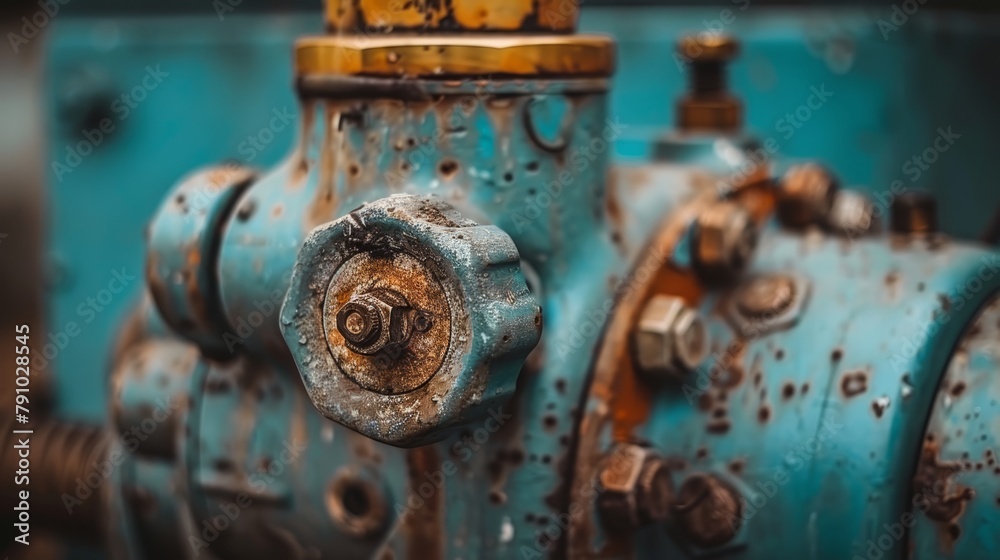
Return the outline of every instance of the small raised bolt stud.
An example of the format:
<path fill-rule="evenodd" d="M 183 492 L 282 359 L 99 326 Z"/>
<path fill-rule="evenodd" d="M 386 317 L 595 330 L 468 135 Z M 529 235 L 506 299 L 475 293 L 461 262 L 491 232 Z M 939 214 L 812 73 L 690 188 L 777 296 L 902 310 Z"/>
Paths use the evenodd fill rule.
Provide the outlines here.
<path fill-rule="evenodd" d="M 928 235 L 937 233 L 938 229 L 937 218 L 937 204 L 935 198 L 929 193 L 922 191 L 911 191 L 898 196 L 893 202 L 891 210 L 891 229 L 893 233 L 903 235 Z"/>
<path fill-rule="evenodd" d="M 737 492 L 730 486 L 715 476 L 706 474 L 694 474 L 684 481 L 677 493 L 676 499 L 672 506 L 672 518 L 684 538 L 701 547 L 712 548 L 728 543 L 736 536 L 742 523 L 742 506 Z"/>
<path fill-rule="evenodd" d="M 695 369 L 707 357 L 709 336 L 705 324 L 697 310 L 688 307 L 683 299 L 674 296 L 656 295 L 647 303 L 640 317 L 633 335 L 633 343 L 638 373 L 649 381 L 658 382 L 666 379 L 683 377 Z"/>
<path fill-rule="evenodd" d="M 803 229 L 811 225 L 819 225 L 824 223 L 832 208 L 839 184 L 835 176 L 823 166 L 813 163 L 792 166 L 779 181 L 777 192 L 777 214 L 782 225 L 794 229 Z"/>
<path fill-rule="evenodd" d="M 668 463 L 650 449 L 630 443 L 620 443 L 605 458 L 597 476 L 598 498 L 598 507 L 604 526 L 617 531 L 633 529 L 645 525 L 665 520 L 669 514 L 673 496 L 672 481 Z"/>
<path fill-rule="evenodd" d="M 833 233 L 849 238 L 863 237 L 875 231 L 878 226 L 878 221 L 874 214 L 874 205 L 868 196 L 860 192 L 852 190 L 840 190 L 835 195 L 832 207 L 827 218 L 828 229 Z"/>
<path fill-rule="evenodd" d="M 676 121 L 682 131 L 716 131 L 725 132 L 739 129 L 742 125 L 742 103 L 728 91 L 726 80 L 726 65 L 739 54 L 739 42 L 732 37 L 724 35 L 699 34 L 686 36 L 681 39 L 677 46 L 677 55 L 688 64 L 689 92 L 678 101 Z"/>
<path fill-rule="evenodd" d="M 724 201 L 715 203 L 700 214 L 695 225 L 692 241 L 692 259 L 695 270 L 701 280 L 710 283 L 722 282 L 734 279 L 742 272 L 752 257 L 758 243 L 758 233 L 757 226 L 748 212 L 742 207 L 733 202 Z"/>

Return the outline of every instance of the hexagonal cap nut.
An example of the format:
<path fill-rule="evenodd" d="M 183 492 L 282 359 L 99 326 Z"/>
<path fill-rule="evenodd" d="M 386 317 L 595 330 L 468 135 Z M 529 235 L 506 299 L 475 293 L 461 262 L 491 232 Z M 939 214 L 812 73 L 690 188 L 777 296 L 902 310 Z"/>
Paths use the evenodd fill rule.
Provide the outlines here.
<path fill-rule="evenodd" d="M 782 178 L 778 186 L 777 199 L 777 214 L 781 223 L 787 227 L 799 229 L 816 224 L 823 224 L 830 211 L 839 185 L 837 178 L 826 168 L 813 162 L 791 167 Z"/>
<path fill-rule="evenodd" d="M 696 368 L 705 358 L 708 352 L 708 335 L 706 326 L 697 311 L 688 307 L 683 299 L 674 296 L 656 295 L 645 306 L 634 331 L 633 342 L 636 361 L 641 374 L 650 378 L 658 380 L 668 377 L 681 377 Z"/>
<path fill-rule="evenodd" d="M 692 239 L 692 259 L 695 270 L 701 280 L 710 283 L 724 282 L 735 278 L 746 268 L 756 249 L 759 237 L 758 228 L 749 212 L 741 206 L 733 202 L 724 201 L 716 203 L 703 210 L 697 219 Z"/>
<path fill-rule="evenodd" d="M 540 338 L 541 310 L 526 284 L 517 250 L 511 238 L 496 226 L 483 226 L 462 217 L 454 208 L 433 196 L 395 195 L 375 201 L 313 231 L 301 248 L 281 313 L 280 327 L 314 405 L 324 416 L 377 441 L 405 448 L 433 443 L 499 409 L 513 392 L 523 363 Z M 351 351 L 336 324 L 337 312 L 351 299 L 381 290 L 396 291 L 415 309 L 426 315 L 426 329 L 413 334 L 403 349 L 367 355 Z"/>
<path fill-rule="evenodd" d="M 599 489 L 598 508 L 604 525 L 615 530 L 627 529 L 665 520 L 669 514 L 673 496 L 672 482 L 668 463 L 650 449 L 632 444 L 623 443 L 617 445 L 605 459 L 598 472 L 597 483 Z"/>

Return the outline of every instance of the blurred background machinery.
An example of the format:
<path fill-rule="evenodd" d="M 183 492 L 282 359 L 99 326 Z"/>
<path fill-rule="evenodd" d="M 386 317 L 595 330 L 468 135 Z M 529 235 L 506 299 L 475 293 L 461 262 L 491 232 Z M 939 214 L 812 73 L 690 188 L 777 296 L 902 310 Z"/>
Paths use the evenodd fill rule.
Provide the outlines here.
<path fill-rule="evenodd" d="M 5 324 L 33 325 L 33 527 L 40 539 L 25 557 L 210 558 L 697 558 L 995 558 L 1000 545 L 1000 383 L 996 380 L 999 207 L 987 148 L 996 123 L 997 17 L 989 4 L 951 3 L 945 12 L 926 2 L 772 5 L 745 0 L 705 4 L 578 2 L 572 0 L 411 2 L 330 0 L 323 6 L 224 0 L 156 6 L 52 1 L 6 6 L 10 48 L 2 63 L 6 121 L 0 235 Z M 6 445 L 4 469 L 17 460 Z"/>

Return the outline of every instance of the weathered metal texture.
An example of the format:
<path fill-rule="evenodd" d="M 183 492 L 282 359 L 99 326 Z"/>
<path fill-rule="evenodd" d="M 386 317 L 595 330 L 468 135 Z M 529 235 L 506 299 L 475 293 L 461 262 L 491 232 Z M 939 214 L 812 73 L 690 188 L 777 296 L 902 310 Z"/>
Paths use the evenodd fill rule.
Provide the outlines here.
<path fill-rule="evenodd" d="M 346 75 L 391 77 L 412 79 L 421 78 L 471 78 L 480 76 L 538 78 L 550 79 L 554 77 L 609 77 L 614 71 L 614 42 L 609 36 L 595 35 L 454 36 L 398 36 L 360 37 L 347 35 L 303 38 L 296 43 L 295 72 L 298 77 Z"/>
<path fill-rule="evenodd" d="M 318 415 L 294 372 L 285 372 L 241 358 L 226 364 L 214 365 L 193 382 L 191 428 L 185 439 L 186 486 L 189 490 L 191 522 L 184 537 L 185 548 L 192 557 L 245 558 L 305 558 L 312 557 L 357 559 L 374 557 L 390 531 L 409 536 L 409 529 L 399 526 L 397 504 L 404 503 L 409 487 L 405 452 L 373 442 Z"/>
<path fill-rule="evenodd" d="M 914 473 L 921 436 L 942 374 L 962 331 L 982 304 L 1000 287 L 1000 278 L 978 276 L 993 267 L 991 253 L 958 244 L 886 237 L 850 242 L 816 233 L 800 236 L 771 231 L 766 234 L 749 274 L 792 274 L 808 280 L 811 293 L 792 324 L 780 330 L 749 328 L 737 333 L 729 316 L 733 298 L 741 297 L 741 285 L 707 296 L 701 304 L 712 332 L 713 354 L 692 379 L 648 394 L 639 417 L 623 413 L 621 393 L 634 373 L 629 362 L 608 369 L 615 359 L 610 346 L 598 353 L 594 385 L 581 428 L 583 435 L 574 486 L 577 503 L 587 507 L 586 485 L 594 474 L 589 462 L 612 441 L 644 440 L 674 464 L 674 487 L 680 487 L 692 477 L 710 473 L 741 495 L 740 517 L 731 521 L 738 530 L 730 541 L 712 548 L 699 545 L 705 534 L 686 534 L 682 523 L 663 524 L 636 532 L 607 533 L 593 516 L 581 515 L 571 534 L 571 553 L 583 557 L 643 557 L 725 555 L 738 558 L 767 557 L 847 558 L 868 555 L 868 548 L 907 512 L 910 473 Z M 898 536 L 882 552 L 887 557 L 904 557 L 907 545 Z M 608 336 L 618 332 L 613 322 Z M 667 283 L 661 289 L 678 290 Z"/>
<path fill-rule="evenodd" d="M 178 339 L 150 338 L 133 345 L 124 352 L 111 379 L 112 406 L 111 417 L 115 431 L 122 434 L 131 434 L 134 445 L 128 452 L 170 461 L 176 458 L 178 437 L 186 415 L 191 376 L 201 364 L 198 348 Z"/>
<path fill-rule="evenodd" d="M 579 0 L 519 0 L 499 2 L 495 0 L 463 0 L 406 2 L 395 0 L 326 0 L 325 8 L 327 28 L 331 31 L 362 35 L 402 32 L 441 33 L 474 32 L 552 32 L 571 33 L 575 28 L 579 12 Z"/>
<path fill-rule="evenodd" d="M 910 559 L 947 558 L 977 560 L 997 557 L 1000 552 L 1000 461 L 1000 364 L 1000 299 L 994 298 L 967 329 L 958 343 L 937 393 L 923 442 L 918 466 L 912 481 L 911 516 L 902 516 L 898 523 L 908 531 Z M 988 275 L 997 273 L 991 268 Z"/>
<path fill-rule="evenodd" d="M 108 548 L 112 558 L 150 560 L 188 558 L 187 531 L 190 526 L 184 443 L 191 424 L 192 386 L 195 379 L 203 378 L 208 366 L 198 347 L 167 330 L 152 301 L 147 296 L 135 309 L 126 322 L 115 348 L 111 378 L 111 444 L 100 463 L 93 463 L 87 476 L 103 476 L 100 490 L 108 495 Z M 86 488 L 77 487 L 77 495 Z"/>
<path fill-rule="evenodd" d="M 461 216 L 454 208 L 434 197 L 397 194 L 370 203 L 329 224 L 314 230 L 301 249 L 281 315 L 282 331 L 314 405 L 325 416 L 372 439 L 398 446 L 413 447 L 442 439 L 467 424 L 484 420 L 488 410 L 501 407 L 511 396 L 525 359 L 537 343 L 542 329 L 542 312 L 528 288 L 520 269 L 518 252 L 509 236 L 495 226 L 482 226 Z M 365 295 L 391 291 L 407 309 L 398 311 L 419 313 L 427 325 L 424 331 L 405 335 L 406 339 L 369 355 L 349 346 L 339 328 L 337 314 L 344 306 Z M 364 318 L 380 331 L 390 331 L 389 314 Z M 363 313 L 353 312 L 360 322 Z"/>
<path fill-rule="evenodd" d="M 414 82 L 407 87 L 358 79 L 326 91 L 379 91 L 384 99 L 305 100 L 302 144 L 285 163 L 256 182 L 237 205 L 251 209 L 227 224 L 220 259 L 221 290 L 235 340 L 250 359 L 285 363 L 275 375 L 288 375 L 293 361 L 282 340 L 274 310 L 283 297 L 297 250 L 311 230 L 367 203 L 397 192 L 436 194 L 474 221 L 497 226 L 513 238 L 534 297 L 555 316 L 545 324 L 542 340 L 521 375 L 512 401 L 443 443 L 406 452 L 368 441 L 385 465 L 406 464 L 404 473 L 387 466 L 381 471 L 391 486 L 390 509 L 397 513 L 384 546 L 402 558 L 467 556 L 475 550 L 485 559 L 531 553 L 559 555 L 565 543 L 568 470 L 579 403 L 591 353 L 620 289 L 619 280 L 641 254 L 651 231 L 674 202 L 691 196 L 695 181 L 690 171 L 666 165 L 616 170 L 605 183 L 606 154 L 620 131 L 606 116 L 600 81 L 514 82 Z M 299 533 L 301 509 L 269 522 L 299 535 L 303 546 L 331 546 L 344 555 L 344 545 L 323 530 Z M 216 449 L 233 436 L 234 413 L 218 412 L 221 416 L 199 421 L 216 439 L 197 448 Z M 309 458 L 307 465 L 323 465 L 324 478 L 348 462 L 340 450 Z M 200 476 L 220 477 L 208 458 L 201 460 Z M 308 410 L 301 415 L 308 422 L 328 422 Z M 257 412 L 237 415 L 246 426 L 252 416 L 272 416 Z M 352 544 L 359 555 L 368 549 L 360 542 Z M 667 258 L 658 254 L 650 271 Z M 235 465 L 253 461 L 239 454 Z M 595 283 L 594 270 L 608 271 Z M 200 505 L 203 516 L 212 512 L 210 506 Z M 217 401 L 203 410 L 221 410 Z"/>
<path fill-rule="evenodd" d="M 326 101 L 304 100 L 302 142 L 289 159 L 255 183 L 238 202 L 237 217 L 226 225 L 219 261 L 220 290 L 231 330 L 225 338 L 228 346 L 272 359 L 291 359 L 278 329 L 277 312 L 286 291 L 298 249 L 312 228 L 336 219 L 363 204 L 399 192 L 436 194 L 475 222 L 495 225 L 512 237 L 522 258 L 541 275 L 567 268 L 578 252 L 587 249 L 576 240 L 589 238 L 600 225 L 607 151 L 619 130 L 606 117 L 602 81 L 498 82 L 474 80 L 450 82 L 416 82 L 387 91 L 404 98 L 417 93 L 419 99 L 360 98 Z M 371 80 L 357 80 L 354 87 L 373 89 Z"/>
<path fill-rule="evenodd" d="M 194 172 L 182 181 L 167 198 L 149 225 L 146 272 L 149 290 L 163 318 L 177 334 L 197 344 L 206 354 L 219 357 L 229 355 L 221 336 L 228 329 L 218 296 L 218 280 L 215 265 L 219 248 L 221 227 L 229 218 L 238 196 L 254 179 L 256 173 L 242 166 L 222 166 Z"/>

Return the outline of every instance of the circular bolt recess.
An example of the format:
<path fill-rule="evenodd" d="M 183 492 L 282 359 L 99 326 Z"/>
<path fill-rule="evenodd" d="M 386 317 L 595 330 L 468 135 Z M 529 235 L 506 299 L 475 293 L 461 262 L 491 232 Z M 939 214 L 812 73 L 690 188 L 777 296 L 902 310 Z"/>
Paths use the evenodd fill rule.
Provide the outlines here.
<path fill-rule="evenodd" d="M 846 190 L 841 190 L 836 193 L 832 207 L 827 218 L 828 229 L 833 233 L 850 238 L 862 237 L 871 233 L 878 227 L 878 221 L 874 215 L 874 206 L 868 196 L 858 191 Z"/>
<path fill-rule="evenodd" d="M 708 333 L 704 322 L 697 311 L 687 306 L 682 298 L 672 296 L 656 295 L 647 303 L 640 317 L 633 335 L 633 343 L 639 374 L 651 381 L 658 381 L 668 378 L 680 378 L 692 371 L 704 360 L 708 352 Z"/>
<path fill-rule="evenodd" d="M 395 195 L 365 205 L 313 231 L 300 250 L 280 319 L 282 333 L 314 406 L 326 417 L 377 441 L 404 448 L 436 442 L 498 410 L 513 393 L 524 361 L 541 336 L 541 309 L 525 283 L 516 246 L 505 232 L 494 226 L 478 225 L 435 196 Z"/>
<path fill-rule="evenodd" d="M 709 548 L 720 546 L 730 541 L 736 536 L 742 521 L 740 500 L 736 491 L 715 476 L 703 474 L 695 474 L 685 480 L 678 491 L 672 510 L 674 521 L 685 537 L 698 546 Z"/>
<path fill-rule="evenodd" d="M 835 176 L 823 166 L 813 163 L 792 166 L 778 183 L 777 202 L 777 215 L 783 225 L 790 228 L 799 229 L 824 222 L 831 210 L 839 184 Z"/>
<path fill-rule="evenodd" d="M 669 514 L 673 493 L 672 481 L 667 462 L 648 449 L 637 445 L 624 443 L 616 446 L 606 458 L 597 478 L 599 491 L 598 507 L 603 523 L 612 530 L 625 530 L 665 520 Z"/>
<path fill-rule="evenodd" d="M 893 201 L 891 212 L 891 229 L 893 233 L 904 235 L 922 234 L 927 235 L 938 232 L 937 215 L 937 204 L 935 198 L 929 193 L 921 191 L 903 193 Z"/>
<path fill-rule="evenodd" d="M 346 467 L 336 473 L 328 486 L 325 499 L 328 512 L 339 529 L 344 533 L 352 537 L 362 539 L 374 538 L 384 531 L 388 515 L 388 509 L 382 488 L 375 475 L 352 467 Z"/>
<path fill-rule="evenodd" d="M 757 277 L 741 290 L 737 300 L 737 306 L 741 314 L 750 319 L 758 319 L 776 315 L 789 308 L 796 296 L 795 281 L 787 276 L 777 275 Z"/>
<path fill-rule="evenodd" d="M 716 202 L 701 213 L 696 222 L 692 242 L 692 259 L 695 270 L 703 281 L 711 283 L 732 280 L 742 272 L 752 257 L 758 243 L 758 232 L 757 227 L 749 213 L 735 202 Z"/>

